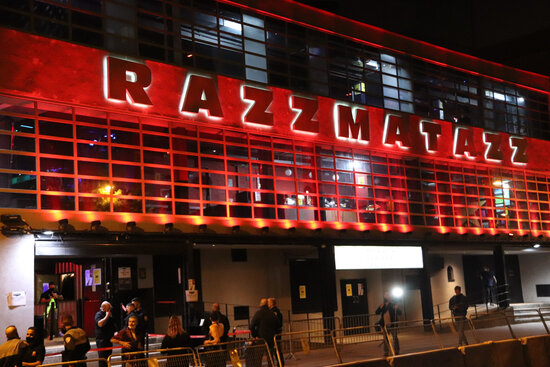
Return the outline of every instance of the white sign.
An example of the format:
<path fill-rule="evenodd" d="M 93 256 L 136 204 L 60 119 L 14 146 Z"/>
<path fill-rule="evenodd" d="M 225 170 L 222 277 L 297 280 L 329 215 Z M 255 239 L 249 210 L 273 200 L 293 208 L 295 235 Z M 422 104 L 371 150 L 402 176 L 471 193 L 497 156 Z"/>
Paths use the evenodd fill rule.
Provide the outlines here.
<path fill-rule="evenodd" d="M 337 270 L 366 269 L 402 269 L 423 268 L 422 248 L 419 246 L 335 246 L 335 264 Z"/>
<path fill-rule="evenodd" d="M 118 278 L 121 279 L 127 279 L 131 278 L 131 267 L 119 267 L 118 270 Z"/>
<path fill-rule="evenodd" d="M 25 291 L 14 291 L 9 293 L 8 298 L 8 307 L 25 306 L 26 304 L 26 295 Z"/>

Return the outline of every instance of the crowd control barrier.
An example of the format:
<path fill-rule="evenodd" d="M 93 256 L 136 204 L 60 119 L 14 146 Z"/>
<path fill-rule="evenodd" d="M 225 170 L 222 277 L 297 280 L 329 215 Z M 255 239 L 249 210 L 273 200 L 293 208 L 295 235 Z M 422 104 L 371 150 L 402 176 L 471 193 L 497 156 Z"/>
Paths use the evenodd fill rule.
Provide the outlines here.
<path fill-rule="evenodd" d="M 232 366 L 261 367 L 261 366 L 274 367 L 273 359 L 267 344 L 263 339 L 250 339 L 245 341 L 237 341 L 217 344 L 215 345 L 204 345 L 197 348 L 198 365 L 206 367 L 224 367 L 228 364 Z"/>
<path fill-rule="evenodd" d="M 456 347 L 459 336 L 457 330 L 459 326 L 456 319 L 452 317 L 436 319 L 433 324 L 435 328 L 438 341 L 443 348 Z M 473 344 L 479 343 L 480 341 L 477 337 L 475 330 L 472 323 L 470 319 L 466 318 L 463 322 L 464 334 L 468 343 Z"/>
<path fill-rule="evenodd" d="M 98 366 L 100 362 L 107 363 L 108 363 L 106 359 L 102 359 L 99 358 L 95 359 L 89 359 L 77 361 L 63 362 L 54 363 L 46 364 L 42 364 L 41 367 L 56 367 L 61 366 L 61 367 L 65 366 L 70 367 L 68 366 L 81 367 L 96 367 Z"/>
<path fill-rule="evenodd" d="M 327 367 L 391 367 L 388 359 L 386 358 L 376 358 L 378 359 L 373 359 L 343 363 L 336 365 L 332 365 Z"/>
<path fill-rule="evenodd" d="M 520 339 L 523 345 L 524 356 L 527 367 L 550 367 L 550 336 L 546 335 L 539 336 L 535 336 L 527 337 Z"/>
<path fill-rule="evenodd" d="M 395 356 L 389 358 L 391 367 L 465 367 L 464 362 L 464 357 L 458 348 L 443 348 L 445 349 Z"/>
<path fill-rule="evenodd" d="M 494 361 L 494 367 L 527 367 L 525 361 L 524 355 L 523 346 L 520 340 L 516 339 L 512 339 L 508 340 L 496 341 L 492 343 L 492 349 Z"/>
<path fill-rule="evenodd" d="M 471 345 L 459 347 L 459 350 L 463 353 L 464 357 L 464 363 L 466 367 L 493 367 L 494 358 L 493 357 L 491 341 L 487 341 L 482 343 Z"/>
<path fill-rule="evenodd" d="M 322 318 L 316 318 L 297 320 L 291 320 L 288 325 L 289 325 L 289 332 L 298 332 L 314 330 L 321 330 L 326 329 L 331 330 L 343 327 L 340 320 L 338 317 L 324 317 Z"/>
<path fill-rule="evenodd" d="M 334 347 L 339 363 L 360 359 L 381 357 L 383 354 L 384 330 L 376 325 L 370 325 L 332 330 L 332 336 Z"/>
<path fill-rule="evenodd" d="M 275 342 L 276 358 L 281 366 L 284 358 L 286 366 L 299 366 L 307 364 L 312 360 L 318 361 L 319 365 L 338 363 L 334 350 L 334 346 L 330 329 L 315 330 L 292 332 L 277 334 L 274 338 Z"/>

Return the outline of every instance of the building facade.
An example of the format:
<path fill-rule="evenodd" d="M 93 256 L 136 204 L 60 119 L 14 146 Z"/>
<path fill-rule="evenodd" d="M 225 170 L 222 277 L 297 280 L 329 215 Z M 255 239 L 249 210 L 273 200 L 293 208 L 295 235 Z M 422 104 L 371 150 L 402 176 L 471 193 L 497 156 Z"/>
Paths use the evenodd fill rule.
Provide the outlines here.
<path fill-rule="evenodd" d="M 432 318 L 438 305 L 445 304 L 455 284 L 466 284 L 470 294 L 478 292 L 477 274 L 481 265 L 490 264 L 512 301 L 544 302 L 550 281 L 544 270 L 544 245 L 550 235 L 549 169 L 550 139 L 549 108 L 550 78 L 496 64 L 413 40 L 289 1 L 110 1 L 27 1 L 2 3 L 0 101 L 0 210 L 3 216 L 2 255 L 4 262 L 2 292 L 26 291 L 25 306 L 6 306 L 6 320 L 29 324 L 42 312 L 35 304 L 43 284 L 51 280 L 65 284 L 67 312 L 75 312 L 85 326 L 103 298 L 123 303 L 138 294 L 145 299 L 159 331 L 170 312 L 182 313 L 189 327 L 207 302 L 225 303 L 234 323 L 246 323 L 246 310 L 232 306 L 254 305 L 261 296 L 277 296 L 286 310 L 332 316 L 372 312 L 385 289 L 397 284 L 405 286 L 409 318 Z M 423 248 L 423 265 L 415 269 L 335 270 L 334 245 L 369 246 L 418 246 Z M 195 288 L 199 303 L 185 297 Z M 360 297 L 360 306 L 349 303 L 347 297 Z"/>

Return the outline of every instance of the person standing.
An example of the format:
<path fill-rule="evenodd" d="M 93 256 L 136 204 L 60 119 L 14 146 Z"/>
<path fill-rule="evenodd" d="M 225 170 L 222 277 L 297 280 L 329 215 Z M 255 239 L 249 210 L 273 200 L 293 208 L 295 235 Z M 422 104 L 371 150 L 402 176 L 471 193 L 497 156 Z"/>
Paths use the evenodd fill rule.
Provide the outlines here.
<path fill-rule="evenodd" d="M 21 367 L 23 358 L 25 352 L 28 347 L 28 344 L 20 339 L 18 333 L 16 326 L 11 325 L 6 328 L 5 333 L 7 341 L 0 346 L 0 367 Z"/>
<path fill-rule="evenodd" d="M 265 340 L 270 350 L 272 350 L 274 346 L 274 337 L 276 333 L 278 326 L 278 320 L 274 313 L 269 309 L 267 303 L 267 299 L 263 298 L 260 301 L 260 307 L 253 317 L 250 323 L 250 330 L 253 338 L 260 338 Z"/>
<path fill-rule="evenodd" d="M 227 342 L 229 338 L 228 334 L 230 330 L 230 324 L 228 319 L 225 315 L 221 313 L 219 303 L 214 303 L 212 306 L 212 313 L 216 312 L 219 314 L 219 318 L 220 322 L 224 327 L 224 331 L 221 340 L 222 343 Z"/>
<path fill-rule="evenodd" d="M 135 308 L 134 312 L 135 314 L 138 318 L 138 324 L 137 329 L 141 334 L 146 335 L 148 331 L 148 316 L 145 311 L 142 307 L 141 303 L 141 299 L 136 297 L 132 299 L 132 303 L 134 304 Z"/>
<path fill-rule="evenodd" d="M 468 304 L 467 299 L 465 295 L 461 293 L 461 287 L 459 286 L 454 287 L 455 294 L 449 301 L 449 308 L 451 311 L 454 318 L 455 327 L 458 335 L 458 342 L 459 346 L 464 345 L 468 345 L 464 330 L 465 326 Z"/>
<path fill-rule="evenodd" d="M 34 367 L 38 366 L 42 364 L 45 358 L 45 347 L 43 342 L 43 338 L 39 338 L 38 331 L 35 327 L 29 327 L 27 331 L 26 337 L 26 341 L 29 346 L 26 349 L 23 356 L 23 367 Z"/>
<path fill-rule="evenodd" d="M 189 335 L 182 327 L 181 319 L 177 316 L 173 315 L 169 318 L 167 333 L 163 339 L 161 345 L 161 349 L 170 349 L 161 353 L 166 354 L 169 356 L 185 354 L 189 354 L 189 351 L 180 349 L 178 348 L 191 348 L 191 340 Z M 184 357 L 171 357 L 166 360 L 166 365 L 169 367 L 178 367 L 189 366 L 189 362 L 192 357 L 186 356 Z"/>
<path fill-rule="evenodd" d="M 127 304 L 125 308 L 123 308 L 123 309 L 126 314 L 126 315 L 124 318 L 122 327 L 125 328 L 128 326 L 128 321 L 131 316 L 135 316 L 139 318 L 135 312 L 135 307 L 134 303 L 131 302 Z"/>
<path fill-rule="evenodd" d="M 49 340 L 53 340 L 57 333 L 57 323 L 58 301 L 62 299 L 62 296 L 57 292 L 55 283 L 51 282 L 50 281 L 48 290 L 42 293 L 40 297 L 40 304 L 45 304 L 44 318 L 46 327 L 46 330 Z"/>
<path fill-rule="evenodd" d="M 62 361 L 64 362 L 85 360 L 87 352 L 90 350 L 90 344 L 85 331 L 81 328 L 74 326 L 74 321 L 72 315 L 68 314 L 62 317 L 61 324 L 64 331 L 63 342 L 64 340 L 64 350 L 62 353 Z M 86 367 L 86 362 L 76 364 L 77 367 Z"/>
<path fill-rule="evenodd" d="M 497 280 L 493 271 L 490 270 L 489 266 L 485 265 L 480 275 L 482 281 L 483 291 L 483 302 L 487 304 L 487 305 L 495 303 L 495 287 L 497 283 Z"/>
<path fill-rule="evenodd" d="M 95 315 L 95 327 L 96 345 L 98 349 L 108 348 L 112 347 L 111 339 L 116 331 L 116 326 L 111 312 L 112 308 L 111 304 L 105 300 L 101 305 L 99 311 Z M 111 349 L 106 350 L 98 350 L 98 357 L 100 358 L 107 359 L 112 353 Z M 107 367 L 107 363 L 100 360 L 99 367 Z"/>
<path fill-rule="evenodd" d="M 396 323 L 402 311 L 399 309 L 397 304 L 392 303 L 389 293 L 385 291 L 384 295 L 383 302 L 377 309 L 375 313 L 381 316 L 381 318 L 378 323 L 382 328 L 385 326 L 387 332 L 384 332 L 384 355 L 389 357 L 390 351 L 390 345 L 389 335 L 392 335 L 393 345 L 393 350 L 396 356 L 398 355 L 400 350 L 398 335 L 398 326 Z"/>
<path fill-rule="evenodd" d="M 282 355 L 281 344 L 281 338 L 280 334 L 282 334 L 283 330 L 283 316 L 281 312 L 278 308 L 276 298 L 268 298 L 268 307 L 271 311 L 276 316 L 277 320 L 276 339 L 277 343 L 276 348 L 272 352 L 273 358 L 278 361 L 280 367 L 284 367 L 285 362 L 284 361 L 284 355 Z M 280 362 L 276 352 L 277 348 L 281 354 Z"/>

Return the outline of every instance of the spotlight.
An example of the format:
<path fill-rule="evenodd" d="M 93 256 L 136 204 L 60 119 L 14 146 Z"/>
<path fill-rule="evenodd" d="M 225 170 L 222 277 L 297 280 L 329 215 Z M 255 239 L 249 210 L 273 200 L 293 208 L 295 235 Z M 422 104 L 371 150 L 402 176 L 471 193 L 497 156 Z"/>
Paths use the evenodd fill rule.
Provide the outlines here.
<path fill-rule="evenodd" d="M 267 234 L 269 231 L 269 227 L 267 226 L 265 226 L 261 228 L 261 233 L 263 234 Z"/>
<path fill-rule="evenodd" d="M 134 221 L 129 221 L 131 222 L 127 222 L 126 227 L 126 232 L 135 232 L 136 228 L 136 222 Z"/>
<path fill-rule="evenodd" d="M 537 243 L 533 245 L 534 246 L 532 247 L 537 249 L 541 247 L 542 246 L 538 243 Z"/>
<path fill-rule="evenodd" d="M 68 227 L 69 223 L 68 219 L 62 219 L 58 221 L 58 230 L 64 232 L 66 232 Z"/>
<path fill-rule="evenodd" d="M 207 230 L 207 226 L 206 224 L 202 224 L 198 226 L 198 229 L 199 233 L 205 233 Z"/>
<path fill-rule="evenodd" d="M 174 229 L 174 224 L 172 223 L 166 223 L 164 226 L 163 233 L 169 233 L 173 231 Z"/>
<path fill-rule="evenodd" d="M 91 222 L 90 231 L 99 231 L 101 227 L 101 221 L 99 220 L 95 220 Z"/>
<path fill-rule="evenodd" d="M 51 236 L 55 233 L 54 232 L 50 230 L 45 230 L 47 231 L 43 231 L 44 236 L 45 235 Z"/>
<path fill-rule="evenodd" d="M 28 233 L 32 228 L 22 219 L 20 215 L 14 214 L 12 215 L 1 215 L 1 221 L 4 225 L 2 228 L 2 233 L 7 236 L 12 235 L 20 235 Z"/>
<path fill-rule="evenodd" d="M 238 233 L 240 230 L 240 225 L 236 225 L 232 227 L 232 233 Z"/>
<path fill-rule="evenodd" d="M 395 298 L 400 298 L 402 297 L 404 292 L 402 288 L 400 287 L 394 287 L 391 291 L 392 296 Z"/>

